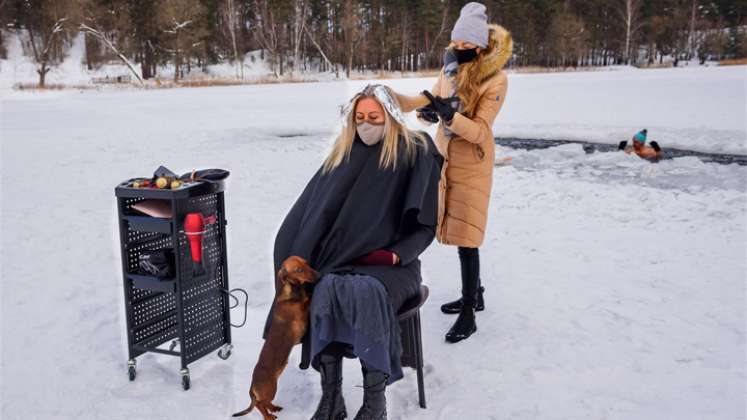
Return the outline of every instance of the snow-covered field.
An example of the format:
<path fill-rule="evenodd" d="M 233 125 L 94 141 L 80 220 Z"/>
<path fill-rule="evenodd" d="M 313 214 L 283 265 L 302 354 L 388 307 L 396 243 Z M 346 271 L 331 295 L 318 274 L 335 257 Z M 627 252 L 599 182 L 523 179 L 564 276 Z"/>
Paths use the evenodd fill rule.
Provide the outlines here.
<path fill-rule="evenodd" d="M 271 246 L 279 223 L 321 161 L 336 120 L 337 107 L 365 82 L 341 82 L 141 91 L 10 93 L 2 100 L 2 281 L 2 419 L 221 419 L 246 406 L 251 372 L 261 345 L 260 330 L 272 297 Z M 487 309 L 478 315 L 479 333 L 462 344 L 447 345 L 442 338 L 454 318 L 440 314 L 439 304 L 458 295 L 459 285 L 457 249 L 434 243 L 423 256 L 424 277 L 432 292 L 422 314 L 428 410 L 418 408 L 415 375 L 411 370 L 388 390 L 390 419 L 677 419 L 745 419 L 745 278 L 747 271 L 747 166 L 707 164 L 689 156 L 653 165 L 618 152 L 586 155 L 577 144 L 529 152 L 499 149 L 497 155 L 514 157 L 510 164 L 496 167 L 487 238 L 481 250 Z M 233 333 L 235 352 L 226 362 L 212 355 L 191 365 L 192 390 L 180 390 L 178 358 L 148 354 L 139 358 L 137 380 L 129 383 L 114 185 L 127 178 L 148 175 L 162 163 L 180 173 L 195 168 L 221 167 L 232 171 L 226 188 L 230 285 L 250 290 L 248 323 Z M 511 76 L 508 100 L 494 127 L 496 134 L 534 138 L 578 138 L 615 143 L 645 126 L 662 145 L 745 153 L 745 67 Z M 295 349 L 275 403 L 285 407 L 281 419 L 308 419 L 320 396 L 317 372 L 296 369 L 301 349 Z M 363 396 L 358 361 L 346 361 L 344 391 L 351 417 Z M 432 78 L 386 81 L 400 91 L 414 93 L 431 86 Z"/>

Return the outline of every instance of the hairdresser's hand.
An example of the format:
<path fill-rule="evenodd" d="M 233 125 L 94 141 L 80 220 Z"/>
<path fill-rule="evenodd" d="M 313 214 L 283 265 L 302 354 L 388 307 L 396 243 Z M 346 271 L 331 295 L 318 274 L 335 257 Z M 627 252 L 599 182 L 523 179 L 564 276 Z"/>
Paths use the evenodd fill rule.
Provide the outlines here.
<path fill-rule="evenodd" d="M 439 119 L 439 115 L 431 105 L 432 104 L 428 104 L 427 106 L 416 109 L 416 114 L 418 118 L 423 120 L 429 123 L 438 123 Z"/>
<path fill-rule="evenodd" d="M 448 125 L 450 124 L 454 116 L 455 112 L 449 101 L 439 96 L 434 97 L 431 93 L 427 91 L 422 92 L 431 102 L 429 106 L 438 114 L 442 121 Z"/>

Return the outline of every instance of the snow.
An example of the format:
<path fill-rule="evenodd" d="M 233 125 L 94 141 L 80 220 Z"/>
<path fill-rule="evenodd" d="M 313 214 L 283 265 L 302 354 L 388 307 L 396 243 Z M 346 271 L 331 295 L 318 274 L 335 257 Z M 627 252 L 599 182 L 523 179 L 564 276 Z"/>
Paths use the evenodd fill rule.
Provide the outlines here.
<path fill-rule="evenodd" d="M 251 373 L 262 342 L 259 334 L 272 298 L 272 245 L 276 228 L 322 160 L 337 120 L 338 107 L 366 82 L 263 85 L 185 89 L 37 93 L 13 92 L 3 98 L 0 124 L 2 141 L 2 418 L 223 419 L 246 406 Z M 495 170 L 487 236 L 480 253 L 487 310 L 478 314 L 478 333 L 465 342 L 449 346 L 442 337 L 455 318 L 441 314 L 438 305 L 456 297 L 460 288 L 457 249 L 434 243 L 422 256 L 425 281 L 432 293 L 422 312 L 427 410 L 418 408 L 415 373 L 411 370 L 387 391 L 390 419 L 745 419 L 745 277 L 747 266 L 747 167 L 706 163 L 688 156 L 653 165 L 623 153 L 585 154 L 577 144 L 529 152 L 498 148 L 496 155 L 513 159 Z M 226 193 L 230 285 L 250 291 L 247 326 L 233 330 L 234 354 L 225 362 L 212 354 L 190 365 L 192 390 L 181 391 L 178 358 L 151 354 L 138 357 L 138 378 L 131 384 L 126 375 L 127 350 L 114 186 L 127 177 L 146 176 L 162 164 L 180 173 L 195 168 L 221 167 L 231 171 Z M 511 76 L 508 99 L 493 129 L 500 135 L 564 138 L 576 136 L 613 143 L 645 126 L 659 143 L 713 151 L 744 152 L 744 67 Z M 281 419 L 308 419 L 320 396 L 318 373 L 299 370 L 300 348 L 296 348 L 281 381 L 276 403 L 285 407 Z M 346 360 L 344 393 L 351 418 L 362 400 L 358 361 Z M 432 86 L 433 78 L 383 81 L 411 94 Z M 234 323 L 243 315 L 234 309 Z"/>

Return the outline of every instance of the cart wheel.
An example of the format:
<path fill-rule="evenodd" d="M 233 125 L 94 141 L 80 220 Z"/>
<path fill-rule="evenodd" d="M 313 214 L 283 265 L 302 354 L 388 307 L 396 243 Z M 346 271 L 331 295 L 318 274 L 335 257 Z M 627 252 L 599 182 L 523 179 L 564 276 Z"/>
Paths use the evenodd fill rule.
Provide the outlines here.
<path fill-rule="evenodd" d="M 182 386 L 185 391 L 190 389 L 190 381 L 189 370 L 185 368 L 180 371 L 182 378 Z"/>
<path fill-rule="evenodd" d="M 169 347 L 169 351 L 174 351 L 174 350 L 179 343 L 179 339 L 176 339 L 171 342 Z"/>
<path fill-rule="evenodd" d="M 230 357 L 233 346 L 232 344 L 226 344 L 219 350 L 217 354 L 221 359 L 226 360 Z"/>
<path fill-rule="evenodd" d="M 130 381 L 134 381 L 136 377 L 136 363 L 134 359 L 132 359 L 128 361 L 128 373 L 129 379 Z"/>

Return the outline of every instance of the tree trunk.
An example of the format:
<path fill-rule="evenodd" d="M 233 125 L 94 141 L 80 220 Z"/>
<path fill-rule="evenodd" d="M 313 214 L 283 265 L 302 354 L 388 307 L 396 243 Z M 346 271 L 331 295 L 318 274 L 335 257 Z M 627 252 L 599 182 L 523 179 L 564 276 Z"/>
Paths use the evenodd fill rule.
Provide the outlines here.
<path fill-rule="evenodd" d="M 695 24 L 696 20 L 697 0 L 692 0 L 691 11 L 690 25 L 688 39 L 688 59 L 692 59 L 695 55 Z"/>
<path fill-rule="evenodd" d="M 45 77 L 49 70 L 46 61 L 42 63 L 41 62 L 41 67 L 36 71 L 39 75 L 39 81 L 38 85 L 41 89 L 45 87 Z"/>

